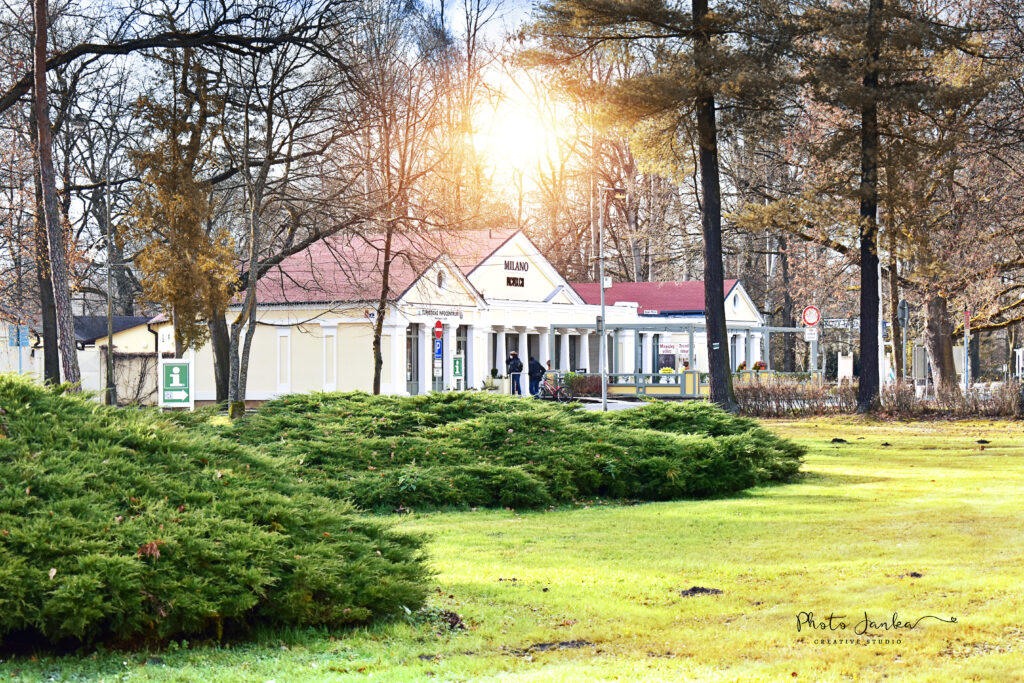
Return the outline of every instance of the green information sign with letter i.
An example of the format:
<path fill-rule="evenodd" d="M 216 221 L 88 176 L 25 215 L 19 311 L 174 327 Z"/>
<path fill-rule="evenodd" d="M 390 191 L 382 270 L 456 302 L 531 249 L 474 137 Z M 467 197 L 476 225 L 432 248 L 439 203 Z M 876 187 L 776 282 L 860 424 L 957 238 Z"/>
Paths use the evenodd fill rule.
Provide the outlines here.
<path fill-rule="evenodd" d="M 464 361 L 463 356 L 457 355 L 453 357 L 453 377 L 459 378 L 463 376 L 463 365 Z"/>
<path fill-rule="evenodd" d="M 160 363 L 159 384 L 158 390 L 160 407 L 174 407 L 194 409 L 194 390 L 193 367 L 191 359 L 161 359 Z"/>

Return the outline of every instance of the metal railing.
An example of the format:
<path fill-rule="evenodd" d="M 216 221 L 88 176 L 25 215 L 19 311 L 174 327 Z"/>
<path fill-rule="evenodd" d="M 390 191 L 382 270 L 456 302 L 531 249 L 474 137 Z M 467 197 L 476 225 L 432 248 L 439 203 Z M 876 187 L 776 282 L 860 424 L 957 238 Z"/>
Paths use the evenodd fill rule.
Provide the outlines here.
<path fill-rule="evenodd" d="M 608 373 L 608 395 L 623 395 L 679 397 L 696 398 L 707 396 L 709 392 L 708 374 L 695 370 L 685 370 L 677 373 Z M 770 383 L 774 381 L 794 381 L 821 384 L 824 378 L 820 371 L 807 373 L 767 371 L 740 371 L 733 374 L 734 383 Z M 575 373 L 571 372 L 561 376 L 576 393 L 580 393 L 573 387 L 587 384 L 586 379 L 580 380 L 576 378 L 601 378 L 599 373 Z M 599 386 L 596 395 L 601 395 Z M 585 395 L 593 393 L 588 391 Z"/>

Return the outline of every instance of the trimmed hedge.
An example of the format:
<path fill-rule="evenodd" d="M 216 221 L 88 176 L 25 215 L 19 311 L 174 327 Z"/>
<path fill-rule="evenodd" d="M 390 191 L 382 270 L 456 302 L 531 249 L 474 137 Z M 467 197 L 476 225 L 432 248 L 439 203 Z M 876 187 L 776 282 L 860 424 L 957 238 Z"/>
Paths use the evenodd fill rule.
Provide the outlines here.
<path fill-rule="evenodd" d="M 401 398 L 354 393 L 295 395 L 269 402 L 254 414 L 226 427 L 206 426 L 243 443 L 258 445 L 296 467 L 318 492 L 333 499 L 348 499 L 370 510 L 484 507 L 537 508 L 597 497 L 639 500 L 665 500 L 729 495 L 762 483 L 789 481 L 797 475 L 804 450 L 745 419 L 730 415 L 706 403 L 653 403 L 640 409 L 604 414 L 552 403 L 483 394 L 453 393 Z"/>
<path fill-rule="evenodd" d="M 256 450 L 170 424 L 153 411 L 110 408 L 11 376 L 0 375 L 0 598 L 0 640 L 13 637 L 86 643 L 154 641 L 259 624 L 336 626 L 365 623 L 422 606 L 428 574 L 420 539 L 394 531 L 387 522 L 358 514 L 349 504 L 318 497 L 288 470 Z"/>

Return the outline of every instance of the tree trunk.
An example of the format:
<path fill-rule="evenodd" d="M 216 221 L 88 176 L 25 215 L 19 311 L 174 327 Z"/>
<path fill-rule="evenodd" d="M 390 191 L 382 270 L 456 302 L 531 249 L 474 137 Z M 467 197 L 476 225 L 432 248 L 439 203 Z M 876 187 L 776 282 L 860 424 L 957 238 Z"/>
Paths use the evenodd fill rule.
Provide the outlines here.
<path fill-rule="evenodd" d="M 52 285 L 49 268 L 42 186 L 37 168 L 34 177 L 36 207 L 34 241 L 36 263 L 37 285 L 39 290 L 44 355 L 44 381 L 49 384 L 60 384 L 60 361 L 59 357 L 57 327 Z M 32 137 L 36 138 L 34 119 L 33 115 L 32 126 Z"/>
<path fill-rule="evenodd" d="M 256 288 L 258 280 L 254 276 L 258 268 L 259 207 L 262 200 L 262 192 L 250 194 L 249 218 L 250 222 L 248 277 L 245 298 L 239 315 L 231 324 L 229 347 L 229 381 L 228 392 L 229 414 L 232 419 L 244 416 L 249 351 L 256 324 Z M 242 328 L 247 325 L 243 350 L 239 348 Z M 274 351 L 279 355 L 279 349 Z"/>
<path fill-rule="evenodd" d="M 903 372 L 903 362 L 905 351 L 902 342 L 902 330 L 898 322 L 898 307 L 900 299 L 898 277 L 898 266 L 895 245 L 895 234 L 893 230 L 890 239 L 889 278 L 890 312 L 889 328 L 892 341 L 894 372 L 898 383 L 904 379 Z"/>
<path fill-rule="evenodd" d="M 373 395 L 379 395 L 381 391 L 381 379 L 383 362 L 382 353 L 382 333 L 388 298 L 390 269 L 392 257 L 391 252 L 394 227 L 393 222 L 389 221 L 385 234 L 384 256 L 381 291 L 377 307 L 376 318 L 374 322 L 373 347 L 374 372 L 373 383 Z M 397 372 L 397 367 L 392 371 Z"/>
<path fill-rule="evenodd" d="M 927 301 L 927 316 L 924 337 L 925 346 L 930 362 L 936 398 L 946 399 L 959 392 L 956 376 L 952 342 L 952 324 L 949 316 L 947 299 L 936 294 Z"/>
<path fill-rule="evenodd" d="M 208 323 L 211 337 L 211 346 L 213 354 L 215 380 L 216 388 L 216 403 L 222 404 L 228 401 L 228 393 L 230 368 L 230 334 L 226 319 L 226 311 L 217 311 Z"/>
<path fill-rule="evenodd" d="M 862 80 L 866 92 L 866 101 L 861 110 L 861 159 L 860 214 L 862 221 L 860 243 L 860 368 L 857 412 L 868 412 L 874 407 L 880 390 L 878 337 L 879 315 L 878 257 L 877 246 L 878 173 L 880 138 L 878 123 L 877 90 L 879 78 L 878 63 L 880 55 L 882 0 L 870 0 L 868 15 L 867 45 L 871 68 Z"/>
<path fill-rule="evenodd" d="M 702 203 L 701 219 L 704 242 L 704 263 L 706 338 L 709 368 L 710 400 L 727 410 L 736 411 L 736 405 L 733 390 L 726 329 L 722 251 L 720 174 L 718 156 L 715 99 L 710 93 L 696 100 L 696 105 Z M 694 57 L 699 72 L 707 73 L 711 70 L 712 48 L 706 26 L 708 7 L 708 0 L 693 0 L 692 9 L 696 35 L 694 43 Z"/>
<path fill-rule="evenodd" d="M 252 341 L 257 326 L 256 313 L 256 307 L 254 305 L 248 321 L 240 361 L 238 377 L 238 393 L 239 399 L 244 407 L 247 385 L 248 368 Z M 288 351 L 290 355 L 292 350 L 289 345 Z M 276 352 L 279 356 L 280 350 L 276 348 Z M 289 382 L 292 380 L 289 375 Z"/>
<path fill-rule="evenodd" d="M 73 384 L 73 391 L 79 391 L 80 375 L 75 340 L 68 271 L 63 232 L 58 207 L 55 178 L 52 159 L 52 143 L 46 84 L 47 0 L 34 0 L 34 98 L 37 140 L 36 154 L 43 199 L 43 212 L 45 218 L 50 279 L 52 286 L 58 345 L 47 350 L 47 355 L 54 348 L 59 351 L 64 381 Z"/>

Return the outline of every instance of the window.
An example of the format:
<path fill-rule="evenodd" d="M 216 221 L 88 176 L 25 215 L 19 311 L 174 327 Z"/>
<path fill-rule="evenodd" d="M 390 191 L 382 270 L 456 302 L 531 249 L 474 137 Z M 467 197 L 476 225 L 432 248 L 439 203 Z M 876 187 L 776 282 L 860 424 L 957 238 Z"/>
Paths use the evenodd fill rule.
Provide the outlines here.
<path fill-rule="evenodd" d="M 445 284 L 446 279 L 446 275 L 444 271 L 440 270 L 437 274 L 436 280 L 438 288 L 443 288 Z"/>
<path fill-rule="evenodd" d="M 290 344 L 290 328 L 286 327 L 279 327 L 277 330 L 278 341 L 277 356 L 278 365 L 277 372 L 277 377 L 278 393 L 287 393 L 291 391 L 290 374 L 291 367 Z"/>
<path fill-rule="evenodd" d="M 337 386 L 337 367 L 336 363 L 337 353 L 336 338 L 337 327 L 323 327 L 323 368 L 324 372 L 323 383 L 324 391 L 335 391 Z"/>

